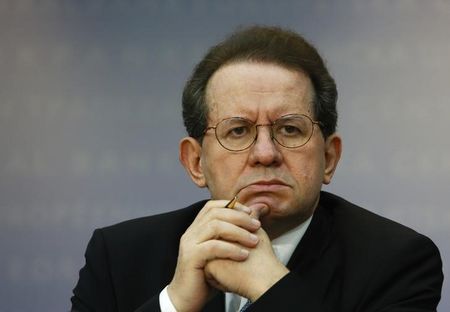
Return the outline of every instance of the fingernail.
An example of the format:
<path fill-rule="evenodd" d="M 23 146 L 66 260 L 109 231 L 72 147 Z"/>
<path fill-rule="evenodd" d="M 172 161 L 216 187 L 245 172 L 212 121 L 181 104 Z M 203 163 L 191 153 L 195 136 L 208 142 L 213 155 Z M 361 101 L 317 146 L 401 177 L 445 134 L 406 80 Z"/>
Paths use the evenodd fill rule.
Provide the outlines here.
<path fill-rule="evenodd" d="M 241 249 L 240 252 L 240 253 L 243 257 L 247 257 L 249 255 L 249 251 L 245 249 Z"/>
<path fill-rule="evenodd" d="M 250 238 L 253 242 L 257 242 L 258 240 L 258 236 L 254 235 L 255 234 L 250 234 Z"/>
<path fill-rule="evenodd" d="M 252 218 L 251 221 L 253 225 L 254 223 L 254 225 L 259 227 L 261 224 L 259 220 L 257 219 Z"/>

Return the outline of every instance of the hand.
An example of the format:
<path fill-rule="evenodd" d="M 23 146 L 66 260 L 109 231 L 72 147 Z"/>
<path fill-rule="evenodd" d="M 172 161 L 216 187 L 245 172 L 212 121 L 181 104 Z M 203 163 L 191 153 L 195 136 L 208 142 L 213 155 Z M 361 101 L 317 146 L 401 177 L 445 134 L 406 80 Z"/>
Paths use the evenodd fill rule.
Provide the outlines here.
<path fill-rule="evenodd" d="M 207 283 L 204 270 L 207 263 L 216 259 L 229 260 L 238 263 L 247 259 L 249 254 L 248 249 L 255 247 L 258 243 L 258 237 L 251 233 L 258 230 L 261 225 L 259 221 L 251 217 L 251 209 L 238 203 L 234 209 L 224 208 L 228 201 L 220 200 L 208 201 L 181 238 L 180 243 L 177 265 L 174 276 L 168 288 L 168 295 L 178 312 L 191 311 L 199 311 L 205 304 L 214 289 Z"/>
<path fill-rule="evenodd" d="M 232 259 L 217 259 L 209 261 L 205 268 L 205 273 L 208 281 L 212 286 L 221 290 L 235 293 L 247 298 L 254 302 L 271 287 L 284 276 L 290 272 L 276 257 L 271 246 L 271 242 L 265 231 L 261 228 L 255 233 L 259 236 L 259 241 L 256 247 L 249 250 L 250 252 L 249 257 L 243 261 L 235 261 Z"/>

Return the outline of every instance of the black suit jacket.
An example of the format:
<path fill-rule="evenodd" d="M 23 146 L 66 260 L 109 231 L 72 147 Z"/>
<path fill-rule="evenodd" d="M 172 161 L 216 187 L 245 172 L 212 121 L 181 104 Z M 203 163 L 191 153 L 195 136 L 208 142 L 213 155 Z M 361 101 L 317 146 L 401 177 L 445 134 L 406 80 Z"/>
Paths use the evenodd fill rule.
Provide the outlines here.
<path fill-rule="evenodd" d="M 437 248 L 428 238 L 410 229 L 354 205 L 332 194 L 322 192 L 319 204 L 309 227 L 288 263 L 289 273 L 257 300 L 247 311 L 295 311 L 316 312 L 329 311 L 338 312 L 365 311 L 434 311 L 439 301 L 443 279 L 441 259 Z M 206 201 L 203 201 L 177 211 L 128 221 L 95 231 L 86 251 L 86 265 L 81 269 L 79 280 L 73 292 L 72 307 L 73 311 L 159 311 L 159 293 L 170 282 L 175 270 L 180 237 L 191 223 Z M 207 312 L 224 311 L 224 293 L 219 293 L 202 309 Z"/>

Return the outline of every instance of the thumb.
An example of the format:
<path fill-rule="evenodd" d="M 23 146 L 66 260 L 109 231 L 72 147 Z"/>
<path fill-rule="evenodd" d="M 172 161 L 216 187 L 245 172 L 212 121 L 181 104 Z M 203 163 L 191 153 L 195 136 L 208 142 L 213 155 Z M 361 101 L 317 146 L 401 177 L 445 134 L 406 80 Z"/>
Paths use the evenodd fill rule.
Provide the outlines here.
<path fill-rule="evenodd" d="M 260 203 L 255 204 L 248 207 L 252 210 L 251 211 L 250 216 L 256 219 L 259 219 L 268 213 L 269 209 L 269 208 L 266 204 Z"/>

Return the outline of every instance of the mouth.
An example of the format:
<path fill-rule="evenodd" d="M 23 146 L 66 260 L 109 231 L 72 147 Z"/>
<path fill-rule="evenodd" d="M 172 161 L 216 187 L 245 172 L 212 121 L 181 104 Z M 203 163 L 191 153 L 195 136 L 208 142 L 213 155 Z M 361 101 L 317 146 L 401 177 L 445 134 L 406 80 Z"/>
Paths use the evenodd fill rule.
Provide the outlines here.
<path fill-rule="evenodd" d="M 253 182 L 249 184 L 245 187 L 245 189 L 252 193 L 271 192 L 276 192 L 285 189 L 290 186 L 284 182 L 280 180 L 276 179 L 273 179 L 269 180 L 261 180 Z"/>
<path fill-rule="evenodd" d="M 258 209 L 258 219 L 265 216 L 270 213 L 271 207 L 278 206 L 279 197 L 289 188 L 291 188 L 291 186 L 285 182 L 279 179 L 260 179 L 262 180 L 249 181 L 242 186 L 237 192 L 235 196 L 239 199 L 240 202 L 245 204 L 249 206 L 256 205 L 263 205 Z"/>

